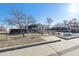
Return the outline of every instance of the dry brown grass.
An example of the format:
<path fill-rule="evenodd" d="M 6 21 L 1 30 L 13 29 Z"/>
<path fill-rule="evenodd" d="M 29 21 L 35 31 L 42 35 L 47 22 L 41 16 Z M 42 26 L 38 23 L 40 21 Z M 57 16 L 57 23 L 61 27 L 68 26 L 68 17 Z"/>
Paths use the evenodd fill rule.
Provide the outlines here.
<path fill-rule="evenodd" d="M 4 35 L 0 34 L 0 48 L 2 48 L 12 46 L 20 45 L 25 44 L 29 44 L 39 42 L 44 41 L 41 37 L 41 35 L 36 33 L 33 33 L 29 34 L 25 34 L 25 37 L 22 37 L 22 35 L 8 35 L 6 40 L 6 35 Z"/>

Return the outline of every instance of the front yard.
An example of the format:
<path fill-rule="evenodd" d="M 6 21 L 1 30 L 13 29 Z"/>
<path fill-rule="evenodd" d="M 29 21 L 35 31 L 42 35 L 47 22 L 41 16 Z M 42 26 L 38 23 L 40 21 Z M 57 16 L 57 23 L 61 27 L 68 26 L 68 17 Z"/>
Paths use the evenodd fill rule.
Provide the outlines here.
<path fill-rule="evenodd" d="M 25 34 L 25 37 L 23 39 L 22 35 L 7 35 L 7 36 L 4 34 L 0 34 L 0 48 L 8 47 L 13 46 L 25 44 L 29 44 L 39 42 L 45 41 L 45 40 L 41 38 L 41 34 L 33 33 L 29 33 L 31 34 Z"/>

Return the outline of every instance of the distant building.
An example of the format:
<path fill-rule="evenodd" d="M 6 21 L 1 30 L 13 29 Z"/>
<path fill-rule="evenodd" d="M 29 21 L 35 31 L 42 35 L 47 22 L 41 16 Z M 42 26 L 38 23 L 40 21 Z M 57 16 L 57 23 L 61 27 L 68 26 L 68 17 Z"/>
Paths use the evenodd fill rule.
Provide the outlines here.
<path fill-rule="evenodd" d="M 12 29 L 8 30 L 8 33 L 11 34 L 15 34 L 26 33 L 26 30 L 24 29 Z"/>
<path fill-rule="evenodd" d="M 61 32 L 69 32 L 70 30 L 66 27 L 54 27 L 50 29 L 54 30 L 52 31 Z"/>
<path fill-rule="evenodd" d="M 72 32 L 79 32 L 79 23 L 73 22 L 75 23 L 70 22 L 72 23 L 69 23 L 68 27 L 71 31 Z"/>

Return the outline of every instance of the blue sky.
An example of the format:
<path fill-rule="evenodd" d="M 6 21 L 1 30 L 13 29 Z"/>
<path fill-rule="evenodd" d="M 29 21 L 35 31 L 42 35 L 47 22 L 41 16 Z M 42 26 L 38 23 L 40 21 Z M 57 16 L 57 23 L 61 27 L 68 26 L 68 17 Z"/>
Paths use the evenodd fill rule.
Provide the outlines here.
<path fill-rule="evenodd" d="M 8 3 L 0 4 L 0 24 L 5 24 L 3 23 L 5 19 L 4 19 L 5 17 L 9 16 L 9 13 L 12 9 L 16 9 L 21 11 L 27 14 L 27 15 L 31 15 L 34 16 L 34 17 L 37 20 L 38 23 L 45 23 L 46 22 L 46 19 L 47 17 L 51 17 L 54 20 L 52 24 L 54 24 L 60 22 L 61 23 L 63 20 L 71 20 L 74 17 L 76 18 L 79 19 L 79 16 L 78 13 L 74 15 L 72 15 L 72 13 L 68 12 L 68 9 L 71 4 L 68 4 L 68 3 L 50 3 L 48 4 L 48 3 L 45 3 L 45 4 L 44 3 L 14 3 L 12 4 L 12 3 L 9 3 L 9 4 Z M 78 5 L 78 4 L 77 4 Z M 79 6 L 78 6 L 79 7 Z M 77 11 L 78 12 L 78 11 Z"/>

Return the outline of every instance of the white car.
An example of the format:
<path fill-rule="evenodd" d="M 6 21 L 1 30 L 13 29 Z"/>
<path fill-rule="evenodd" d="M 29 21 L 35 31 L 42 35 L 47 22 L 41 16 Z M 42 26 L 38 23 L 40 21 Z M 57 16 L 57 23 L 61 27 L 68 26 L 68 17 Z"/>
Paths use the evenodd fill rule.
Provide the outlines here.
<path fill-rule="evenodd" d="M 63 35 L 66 36 L 71 36 L 73 34 L 70 32 L 63 32 Z"/>

